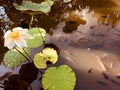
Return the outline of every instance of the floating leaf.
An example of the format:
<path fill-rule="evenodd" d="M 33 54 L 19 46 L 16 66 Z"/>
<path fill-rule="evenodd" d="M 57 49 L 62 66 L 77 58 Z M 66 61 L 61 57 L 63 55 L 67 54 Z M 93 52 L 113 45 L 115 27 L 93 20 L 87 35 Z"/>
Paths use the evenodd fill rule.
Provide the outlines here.
<path fill-rule="evenodd" d="M 42 52 L 49 60 L 51 62 L 54 64 L 57 62 L 58 58 L 58 56 L 56 50 L 55 50 L 52 48 L 45 48 Z"/>
<path fill-rule="evenodd" d="M 51 12 L 50 11 L 51 7 L 54 3 L 54 1 L 50 0 L 46 0 L 46 1 L 41 3 L 39 9 L 41 11 L 45 13 Z"/>
<path fill-rule="evenodd" d="M 34 60 L 34 64 L 38 69 L 45 68 L 46 68 L 47 57 L 43 54 L 41 53 L 39 53 L 35 55 Z"/>
<path fill-rule="evenodd" d="M 57 61 L 58 59 L 58 56 L 56 50 L 55 50 L 51 48 L 45 48 L 43 51 L 35 55 L 34 60 L 34 64 L 38 69 L 45 68 L 46 68 L 46 62 L 49 61 L 53 63 L 54 65 Z"/>
<path fill-rule="evenodd" d="M 54 3 L 54 1 L 50 0 L 47 1 L 45 1 L 39 4 L 38 3 L 34 3 L 30 1 L 24 1 L 23 0 L 22 5 L 20 5 L 14 4 L 14 5 L 16 9 L 24 12 L 25 13 L 29 13 L 27 14 L 34 15 L 42 13 L 40 12 L 47 13 L 50 11 L 51 7 Z"/>
<path fill-rule="evenodd" d="M 74 86 L 75 86 L 76 78 L 74 73 L 71 68 L 66 65 L 61 65 L 61 66 L 57 68 L 55 67 L 51 67 L 47 69 L 43 75 L 42 80 L 42 84 L 44 89 L 47 90 L 73 90 Z"/>
<path fill-rule="evenodd" d="M 13 69 L 14 68 L 21 64 L 22 63 L 27 59 L 17 51 L 15 50 L 10 50 L 8 51 L 7 51 L 4 57 L 4 60 L 3 61 L 5 65 Z M 19 52 L 20 50 L 25 56 L 27 55 L 23 52 L 22 52 L 23 51 L 19 49 Z M 30 51 L 28 50 L 25 51 L 29 54 L 30 54 Z"/>
<path fill-rule="evenodd" d="M 33 28 L 28 31 L 28 32 L 32 37 L 32 39 L 29 39 L 28 42 L 28 47 L 33 48 L 34 48 L 38 47 L 42 45 L 45 39 L 46 33 L 46 31 L 42 28 Z"/>

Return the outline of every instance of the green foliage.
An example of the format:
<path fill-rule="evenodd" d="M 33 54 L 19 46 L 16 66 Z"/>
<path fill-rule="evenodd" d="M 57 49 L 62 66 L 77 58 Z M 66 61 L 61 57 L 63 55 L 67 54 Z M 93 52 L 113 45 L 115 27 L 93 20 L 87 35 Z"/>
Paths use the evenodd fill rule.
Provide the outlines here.
<path fill-rule="evenodd" d="M 35 55 L 34 60 L 34 64 L 38 69 L 45 68 L 46 68 L 47 57 L 43 54 L 41 53 L 39 53 Z"/>
<path fill-rule="evenodd" d="M 71 68 L 66 65 L 61 65 L 61 66 L 57 68 L 55 67 L 51 67 L 47 69 L 43 75 L 42 79 L 42 83 L 44 90 L 73 90 L 75 85 L 76 79 L 75 74 L 72 70 Z"/>
<path fill-rule="evenodd" d="M 54 3 L 54 2 L 50 0 L 46 0 L 46 1 L 41 3 L 39 9 L 41 11 L 45 13 L 48 13 L 50 11 L 51 7 Z"/>
<path fill-rule="evenodd" d="M 54 64 L 57 62 L 58 58 L 58 56 L 56 50 L 55 50 L 51 48 L 45 48 L 43 51 L 35 55 L 34 60 L 34 64 L 38 69 L 45 68 L 46 68 L 46 62 L 49 61 Z"/>
<path fill-rule="evenodd" d="M 51 63 L 55 64 L 57 62 L 58 58 L 58 56 L 56 50 L 55 50 L 52 48 L 45 48 L 42 52 L 49 60 Z"/>
<path fill-rule="evenodd" d="M 13 69 L 22 63 L 27 59 L 17 51 L 14 49 L 12 50 L 10 50 L 6 52 L 4 56 L 4 60 L 3 61 L 6 66 L 12 68 Z M 28 54 L 29 56 L 30 54 L 30 50 L 27 48 L 25 49 Z M 25 52 L 21 49 L 17 49 L 24 54 L 26 56 L 27 56 Z"/>
<path fill-rule="evenodd" d="M 34 3 L 30 1 L 24 1 L 23 0 L 22 5 L 18 5 L 14 4 L 14 5 L 16 9 L 21 11 L 26 12 L 28 11 L 30 15 L 31 13 L 31 15 L 40 14 L 42 11 L 42 13 L 46 13 L 46 15 L 49 11 L 50 13 L 51 7 L 54 3 L 55 2 L 51 0 L 47 0 L 39 4 L 38 3 Z"/>
<path fill-rule="evenodd" d="M 28 32 L 32 37 L 32 39 L 29 39 L 28 42 L 28 47 L 31 48 L 35 48 L 40 46 L 43 45 L 44 39 L 45 41 L 46 31 L 42 28 L 31 28 Z"/>

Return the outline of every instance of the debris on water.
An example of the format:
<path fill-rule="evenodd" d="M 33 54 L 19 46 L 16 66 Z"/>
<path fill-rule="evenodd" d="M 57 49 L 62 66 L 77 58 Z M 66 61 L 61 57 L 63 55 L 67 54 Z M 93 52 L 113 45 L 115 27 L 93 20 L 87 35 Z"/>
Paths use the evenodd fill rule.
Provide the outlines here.
<path fill-rule="evenodd" d="M 109 80 L 110 79 L 108 75 L 106 73 L 102 72 L 103 77 L 107 80 Z"/>
<path fill-rule="evenodd" d="M 92 73 L 92 68 L 88 70 L 88 73 Z"/>
<path fill-rule="evenodd" d="M 120 86 L 120 83 L 112 79 L 110 81 L 115 84 L 119 86 Z"/>
<path fill-rule="evenodd" d="M 102 81 L 96 80 L 97 83 L 104 86 L 108 86 L 107 85 L 106 83 Z"/>

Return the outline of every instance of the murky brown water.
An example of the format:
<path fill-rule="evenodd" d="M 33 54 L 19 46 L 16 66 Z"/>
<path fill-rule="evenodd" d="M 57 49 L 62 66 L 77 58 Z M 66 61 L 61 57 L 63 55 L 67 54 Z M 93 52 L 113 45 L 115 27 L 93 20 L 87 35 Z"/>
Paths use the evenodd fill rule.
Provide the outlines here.
<path fill-rule="evenodd" d="M 57 66 L 61 64 L 67 64 L 71 66 L 75 72 L 76 74 L 77 80 L 75 90 L 119 90 L 120 86 L 120 82 L 118 78 L 115 77 L 120 75 L 120 21 L 119 23 L 120 17 L 120 5 L 119 0 L 102 0 L 104 1 L 95 0 L 89 1 L 91 0 L 85 0 L 83 9 L 72 10 L 70 9 L 63 11 L 62 12 L 60 7 L 55 13 L 51 12 L 50 16 L 49 17 L 44 15 L 42 16 L 36 16 L 36 18 L 40 18 L 37 20 L 41 20 L 44 22 L 39 22 L 37 26 L 41 26 L 47 30 L 48 32 L 46 39 L 46 43 L 52 43 L 56 45 L 60 50 L 59 60 L 57 64 L 55 65 Z M 6 16 L 2 15 L 9 20 L 8 21 L 4 20 L 0 16 L 1 30 L 6 31 L 6 30 L 18 25 L 20 20 L 21 19 L 25 19 L 29 21 L 29 17 L 23 17 L 26 15 L 19 13 L 21 14 L 16 14 L 13 9 L 10 15 L 10 13 L 8 14 L 9 10 L 4 13 L 8 16 Z M 34 82 L 33 85 L 34 89 L 32 90 L 36 90 L 35 88 L 40 86 L 35 86 L 36 82 Z M 12 14 L 17 16 L 17 18 L 15 19 L 10 16 Z M 1 74 L 3 72 L 3 68 L 1 65 L 0 70 Z M 1 54 L 5 52 L 4 49 L 0 49 L 2 50 Z M 4 7 L 1 7 L 0 10 L 4 9 Z M 0 44 L 2 48 L 4 44 Z M 3 42 L 3 39 L 0 40 Z M 36 49 L 33 53 L 36 51 L 37 53 Z M 52 23 L 47 23 L 50 22 Z"/>

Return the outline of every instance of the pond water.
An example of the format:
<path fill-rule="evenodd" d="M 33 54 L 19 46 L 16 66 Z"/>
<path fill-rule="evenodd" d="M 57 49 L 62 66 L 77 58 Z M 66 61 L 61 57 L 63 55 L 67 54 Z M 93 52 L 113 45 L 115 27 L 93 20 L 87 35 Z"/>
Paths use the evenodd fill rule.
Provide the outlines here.
<path fill-rule="evenodd" d="M 79 8 L 80 9 L 73 9 L 67 10 L 67 9 L 63 12 L 55 11 L 53 15 L 48 17 L 43 15 L 43 16 L 39 19 L 44 21 L 42 22 L 36 23 L 40 26 L 41 26 L 47 30 L 48 32 L 45 43 L 51 43 L 57 46 L 60 50 L 59 59 L 56 65 L 54 66 L 58 66 L 61 64 L 66 64 L 70 66 L 75 71 L 77 79 L 76 85 L 74 90 L 119 90 L 120 86 L 120 33 L 120 21 L 119 23 L 120 17 L 120 5 L 119 0 L 105 0 L 101 1 L 97 0 L 89 1 L 91 0 L 85 0 L 83 3 L 83 9 Z M 23 14 L 19 13 L 19 17 L 14 11 L 11 11 L 12 14 L 17 16 L 17 18 L 15 19 L 11 17 L 8 9 L 4 4 L 0 6 L 0 15 L 1 33 L 4 33 L 6 30 L 18 25 L 21 18 L 23 19 L 30 20 L 28 19 L 30 18 Z M 6 72 L 10 72 L 15 73 L 19 70 L 20 66 L 13 71 L 1 65 L 0 68 L 0 76 L 3 76 Z M 3 47 L 3 39 L 1 39 L 0 43 L 2 57 L 6 51 L 6 48 L 2 49 Z M 33 86 L 33 90 L 39 90 L 37 89 L 41 85 L 36 84 L 35 80 L 32 85 Z M 32 51 L 33 54 L 39 51 L 42 48 L 38 48 Z M 41 16 L 36 16 L 37 19 Z M 49 25 L 48 21 L 51 22 Z"/>

